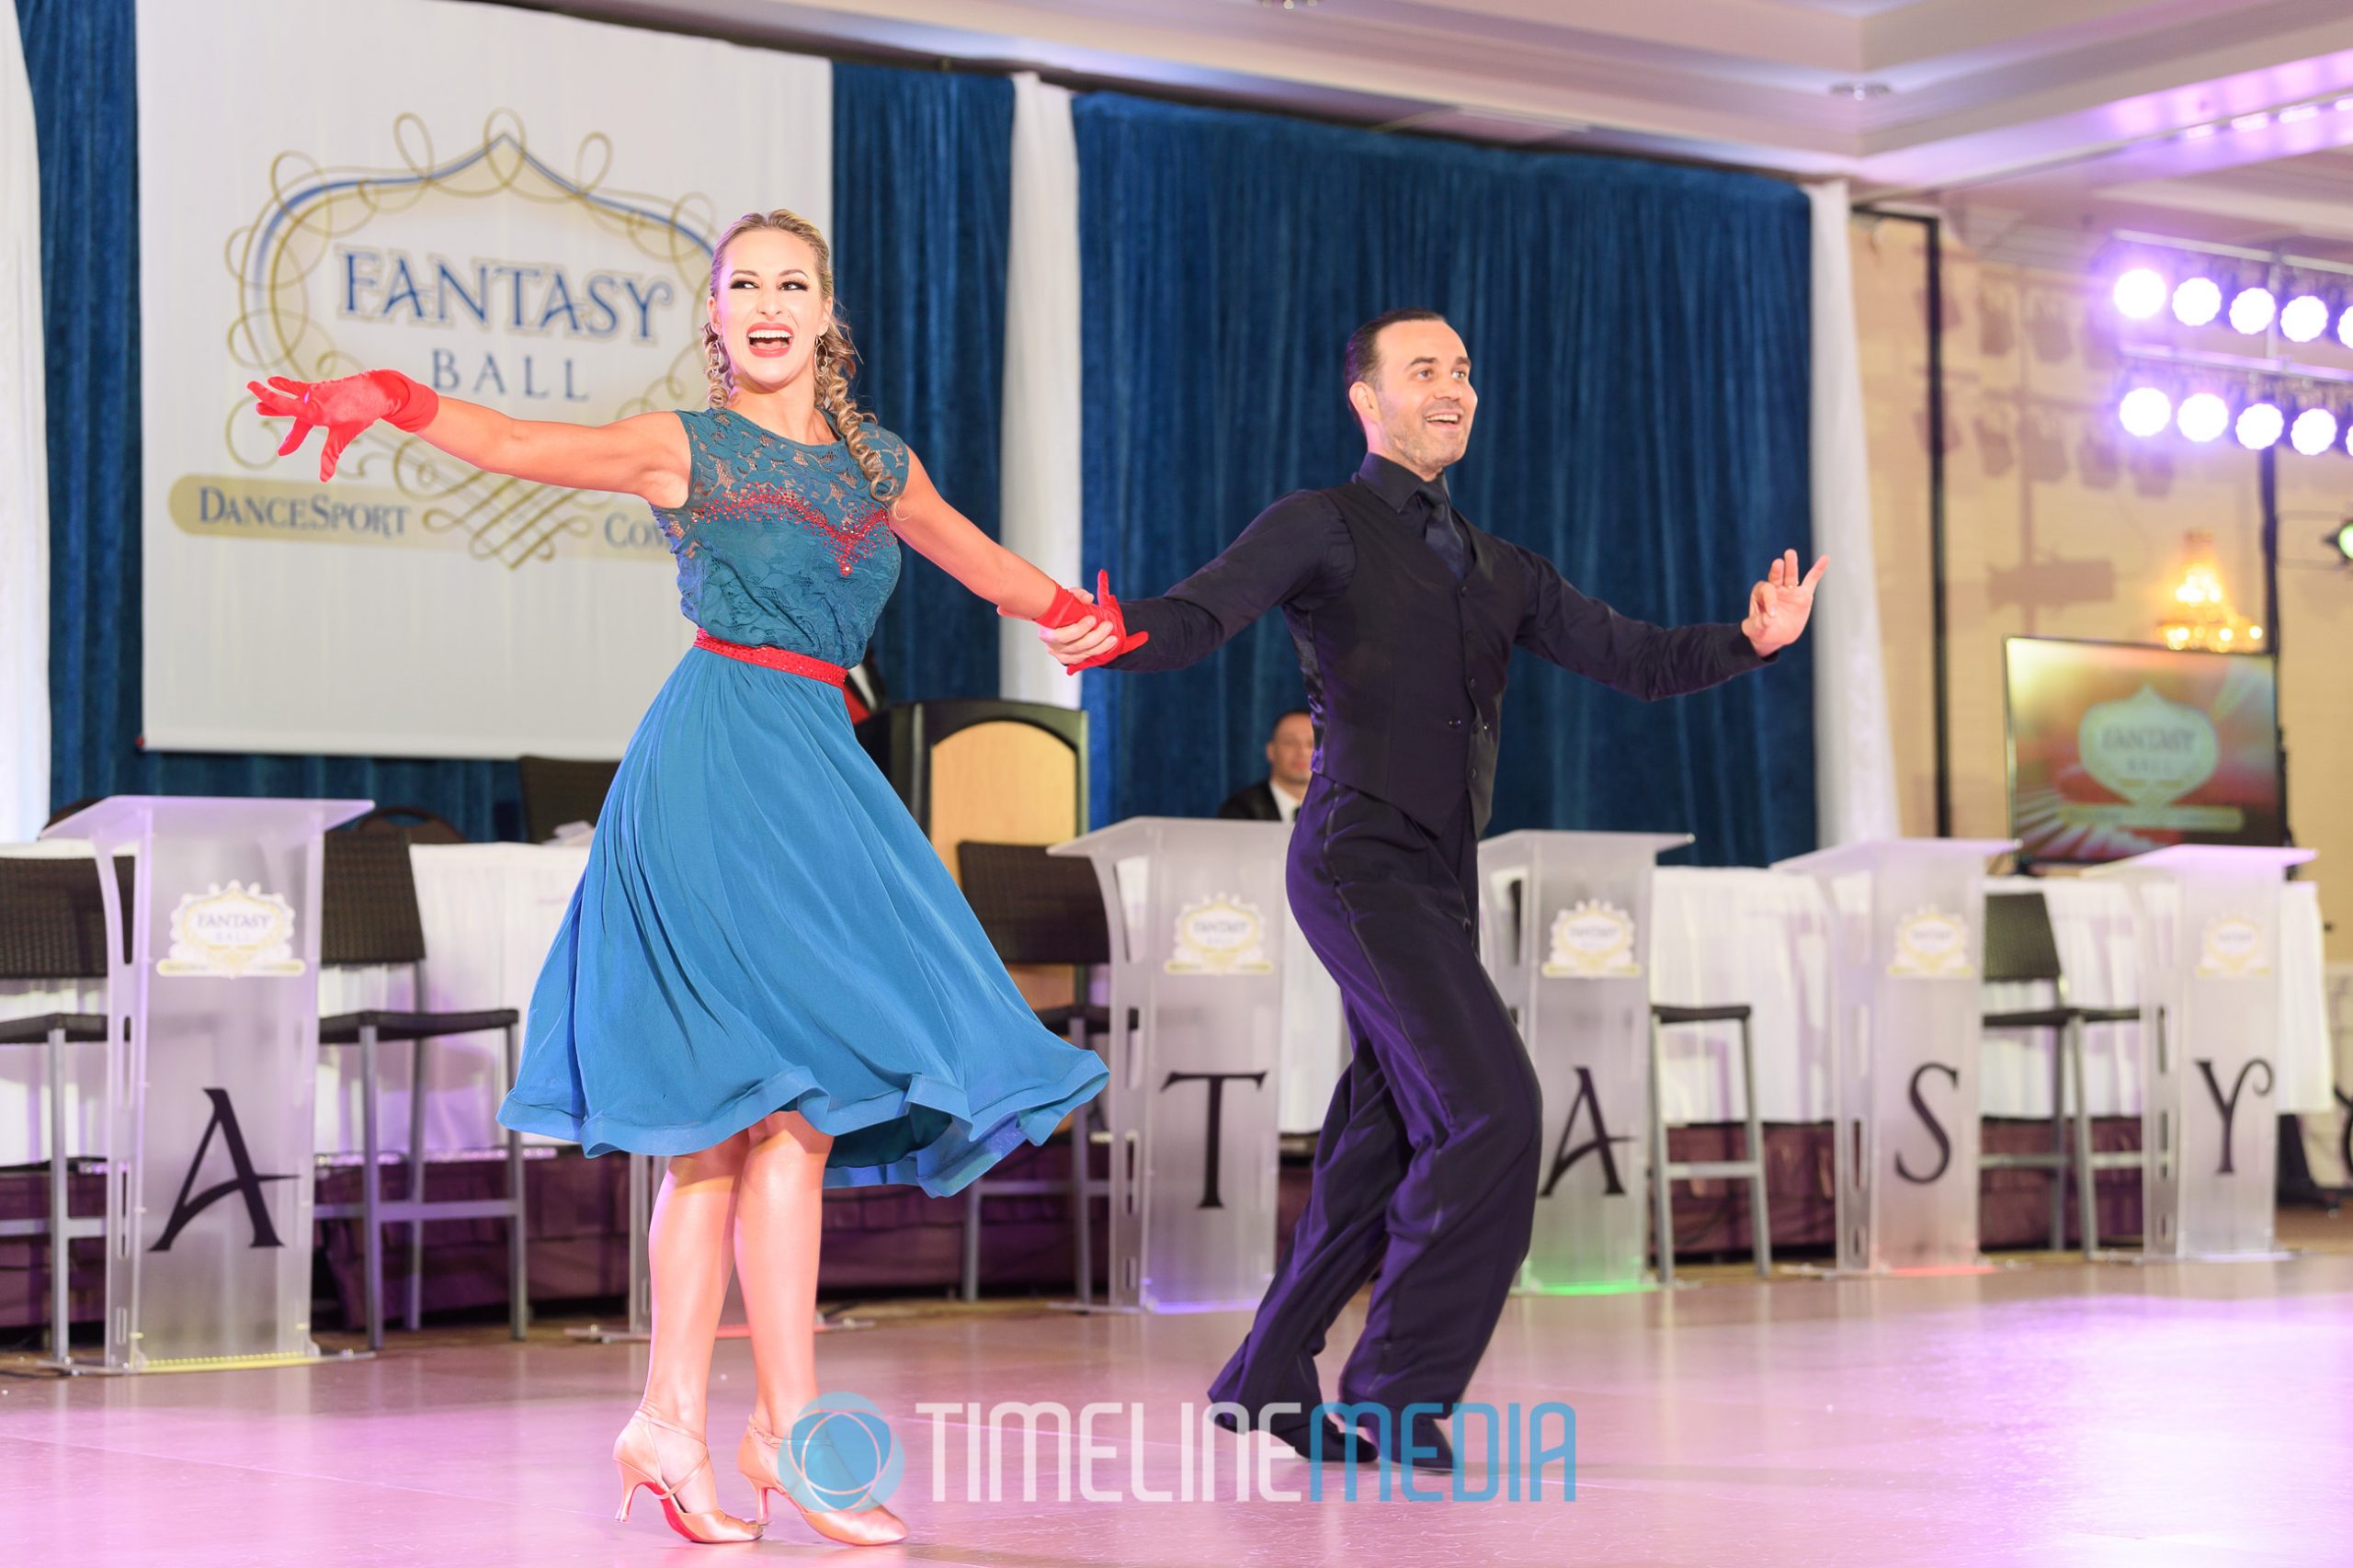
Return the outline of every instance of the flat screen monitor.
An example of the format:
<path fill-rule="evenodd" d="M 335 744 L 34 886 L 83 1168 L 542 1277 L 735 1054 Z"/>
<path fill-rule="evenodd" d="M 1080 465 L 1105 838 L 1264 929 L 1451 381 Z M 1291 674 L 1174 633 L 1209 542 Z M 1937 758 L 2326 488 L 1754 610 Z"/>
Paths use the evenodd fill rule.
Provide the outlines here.
<path fill-rule="evenodd" d="M 2005 644 L 2010 824 L 2024 860 L 2068 865 L 2104 862 L 2180 843 L 2277 846 L 2286 841 L 2274 659 L 2269 655 L 2177 651 L 2161 646 L 2012 637 Z"/>

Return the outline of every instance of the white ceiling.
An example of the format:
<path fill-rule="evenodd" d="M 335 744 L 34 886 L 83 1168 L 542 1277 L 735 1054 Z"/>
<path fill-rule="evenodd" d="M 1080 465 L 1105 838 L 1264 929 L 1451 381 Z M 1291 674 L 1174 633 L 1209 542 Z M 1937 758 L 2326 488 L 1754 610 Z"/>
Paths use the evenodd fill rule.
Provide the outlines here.
<path fill-rule="evenodd" d="M 2353 0 L 1327 0 L 1287 11 L 1252 0 L 525 0 L 580 14 L 690 28 L 752 40 L 1035 69 L 1076 82 L 1123 83 L 1375 125 L 1518 145 L 1638 152 L 1792 174 L 1846 174 L 1859 194 L 1941 203 L 1977 244 L 2058 251 L 2113 226 L 2139 226 L 2245 244 L 2352 244 Z M 1832 89 L 1859 81 L 1891 89 L 1859 100 Z"/>

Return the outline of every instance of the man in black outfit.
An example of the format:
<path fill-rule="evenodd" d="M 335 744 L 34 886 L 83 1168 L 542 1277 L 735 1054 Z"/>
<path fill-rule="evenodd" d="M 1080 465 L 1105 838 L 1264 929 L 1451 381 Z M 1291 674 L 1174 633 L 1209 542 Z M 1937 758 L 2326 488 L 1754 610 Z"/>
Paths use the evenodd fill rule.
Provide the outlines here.
<path fill-rule="evenodd" d="M 1540 1115 L 1538 1079 L 1477 950 L 1476 842 L 1490 815 L 1506 672 L 1515 644 L 1628 694 L 1652 699 L 1702 689 L 1767 663 L 1802 632 L 1824 562 L 1801 578 L 1792 550 L 1752 590 L 1744 622 L 1665 629 L 1624 617 L 1578 592 L 1541 556 L 1472 527 L 1451 507 L 1443 472 L 1463 455 L 1477 401 L 1462 341 L 1435 312 L 1401 310 L 1375 319 L 1351 335 L 1345 359 L 1347 393 L 1370 450 L 1351 482 L 1279 499 L 1218 558 L 1161 597 L 1125 605 L 1125 628 L 1151 640 L 1106 667 L 1154 672 L 1190 665 L 1279 605 L 1300 653 L 1318 742 L 1313 777 L 1290 846 L 1287 892 L 1310 944 L 1341 987 L 1355 1051 L 1319 1135 L 1310 1199 L 1248 1335 L 1210 1390 L 1293 1446 L 1339 1458 L 1338 1431 L 1312 1415 L 1322 1398 L 1314 1359 L 1336 1314 L 1378 1270 L 1366 1326 L 1341 1375 L 1340 1400 L 1385 1411 L 1404 1462 L 1452 1466 L 1442 1424 L 1475 1370 L 1529 1245 L 1539 1184 Z M 1079 664 L 1112 646 L 1114 616 L 1040 635 L 1064 665 Z M 1427 1405 L 1408 1428 L 1394 1426 L 1407 1405 Z"/>
<path fill-rule="evenodd" d="M 1312 715 L 1305 710 L 1290 710 L 1278 717 L 1266 748 L 1269 777 L 1232 794 L 1218 807 L 1218 819 L 1291 823 L 1295 819 L 1312 777 L 1315 739 Z"/>

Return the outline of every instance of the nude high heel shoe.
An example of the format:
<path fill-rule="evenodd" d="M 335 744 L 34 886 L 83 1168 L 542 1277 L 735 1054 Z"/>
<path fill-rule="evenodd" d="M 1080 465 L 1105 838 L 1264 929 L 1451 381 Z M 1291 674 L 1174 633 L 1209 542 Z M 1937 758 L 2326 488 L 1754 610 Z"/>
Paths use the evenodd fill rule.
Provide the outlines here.
<path fill-rule="evenodd" d="M 795 1462 L 783 1449 L 781 1439 L 761 1428 L 756 1421 L 749 1424 L 738 1450 L 739 1470 L 756 1489 L 758 1523 L 765 1528 L 769 1518 L 769 1494 L 784 1495 L 809 1526 L 825 1538 L 849 1545 L 886 1545 L 904 1540 L 909 1532 L 904 1522 L 879 1503 L 856 1510 L 813 1510 L 801 1504 L 780 1481 L 781 1467 Z"/>
<path fill-rule="evenodd" d="M 671 1528 L 688 1540 L 704 1545 L 756 1541 L 763 1534 L 762 1524 L 751 1523 L 718 1509 L 691 1513 L 682 1511 L 676 1499 L 676 1483 L 666 1482 L 654 1428 L 692 1438 L 705 1452 L 685 1479 L 711 1467 L 707 1447 L 699 1437 L 656 1415 L 641 1404 L 617 1438 L 612 1451 L 625 1491 L 616 1517 L 626 1522 L 639 1487 L 654 1492 Z"/>

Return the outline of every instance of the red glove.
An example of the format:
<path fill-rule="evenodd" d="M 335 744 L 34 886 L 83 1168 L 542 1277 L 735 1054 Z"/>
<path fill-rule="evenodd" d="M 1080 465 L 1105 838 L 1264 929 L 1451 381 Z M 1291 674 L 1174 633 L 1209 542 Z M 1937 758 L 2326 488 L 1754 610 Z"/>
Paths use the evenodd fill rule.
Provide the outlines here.
<path fill-rule="evenodd" d="M 340 455 L 366 426 L 381 419 L 412 434 L 429 425 L 438 412 L 438 395 L 431 389 L 395 370 L 378 369 L 324 382 L 306 382 L 273 376 L 267 384 L 248 382 L 263 417 L 291 417 L 295 424 L 278 451 L 282 458 L 299 449 L 313 428 L 324 426 L 328 433 L 321 458 L 320 479 L 331 479 Z"/>
<path fill-rule="evenodd" d="M 1089 619 L 1101 620 L 1112 629 L 1116 639 L 1110 649 L 1068 668 L 1071 675 L 1107 664 L 1148 642 L 1150 632 L 1128 633 L 1120 606 L 1108 586 L 1108 572 L 1099 572 L 1096 604 L 1087 604 L 1068 587 L 1058 587 L 1056 595 L 1037 623 L 1049 629 L 1059 629 Z"/>

